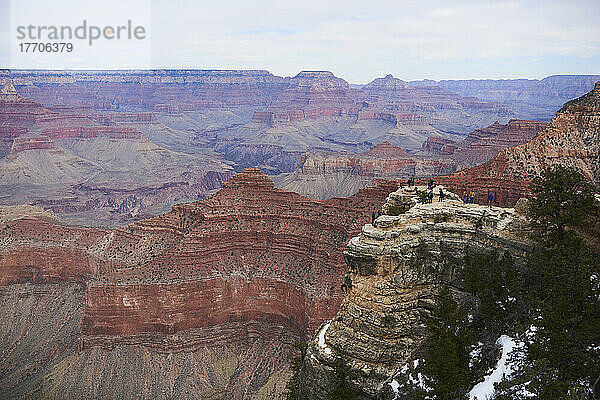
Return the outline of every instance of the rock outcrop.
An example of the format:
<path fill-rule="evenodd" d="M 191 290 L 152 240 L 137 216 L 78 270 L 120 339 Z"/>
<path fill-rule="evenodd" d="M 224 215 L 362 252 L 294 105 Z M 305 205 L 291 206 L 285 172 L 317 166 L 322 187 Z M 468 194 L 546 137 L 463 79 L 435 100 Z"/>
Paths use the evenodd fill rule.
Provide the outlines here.
<path fill-rule="evenodd" d="M 482 164 L 488 161 L 497 155 L 501 150 L 523 144 L 527 143 L 549 124 L 539 121 L 517 120 L 511 120 L 506 124 L 501 124 L 496 122 L 486 128 L 478 129 L 470 133 L 464 140 L 459 143 L 457 147 L 452 153 L 452 158 L 456 164 L 456 169 L 460 170 Z"/>
<path fill-rule="evenodd" d="M 465 204 L 447 190 L 445 200 L 440 202 L 436 195 L 433 204 L 419 204 L 414 187 L 401 189 L 390 195 L 386 206 L 416 204 L 405 213 L 397 216 L 383 215 L 372 224 L 365 225 L 361 234 L 351 239 L 344 254 L 349 268 L 346 278 L 347 294 L 336 316 L 323 324 L 310 342 L 304 362 L 302 381 L 303 398 L 324 399 L 330 388 L 333 367 L 341 357 L 350 367 L 356 384 L 364 393 L 364 398 L 372 398 L 390 391 L 388 384 L 401 369 L 412 360 L 426 337 L 426 324 L 440 287 L 444 284 L 450 285 L 457 297 L 465 297 L 461 281 L 465 255 L 480 252 L 488 252 L 494 249 L 509 251 L 518 263 L 528 249 L 526 218 L 514 209 Z"/>

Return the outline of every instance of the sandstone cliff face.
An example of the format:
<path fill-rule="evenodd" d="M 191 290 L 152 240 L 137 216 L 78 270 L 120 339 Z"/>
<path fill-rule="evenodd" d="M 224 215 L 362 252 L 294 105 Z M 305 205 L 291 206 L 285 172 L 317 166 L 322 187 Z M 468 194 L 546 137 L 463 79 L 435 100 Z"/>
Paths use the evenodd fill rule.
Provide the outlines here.
<path fill-rule="evenodd" d="M 334 312 L 341 298 L 339 290 L 343 261 L 339 252 L 345 241 L 367 221 L 390 190 L 383 187 L 366 189 L 347 199 L 332 199 L 326 202 L 307 199 L 296 194 L 275 189 L 272 181 L 255 169 L 249 169 L 229 180 L 218 193 L 201 202 L 176 206 L 171 213 L 137 223 L 129 227 L 115 231 L 104 251 L 115 262 L 102 271 L 89 285 L 88 303 L 82 329 L 88 333 L 131 333 L 149 331 L 172 333 L 185 329 L 233 321 L 259 318 L 284 323 L 300 334 L 307 333 Z M 222 304 L 222 310 L 216 312 L 213 322 L 205 309 L 207 304 Z M 237 294 L 238 300 L 233 300 L 224 294 L 231 290 Z M 156 298 L 165 296 L 171 300 L 156 304 Z M 141 319 L 139 323 L 133 323 L 131 312 Z M 205 293 L 202 298 L 193 294 L 199 291 Z M 113 291 L 116 296 L 104 296 Z M 180 292 L 183 297 L 173 296 Z"/>
<path fill-rule="evenodd" d="M 310 342 L 304 364 L 303 381 L 304 398 L 323 399 L 330 388 L 329 378 L 336 359 L 343 357 L 357 376 L 356 382 L 368 395 L 375 396 L 382 393 L 395 374 L 414 357 L 426 336 L 426 322 L 441 284 L 450 284 L 457 296 L 463 296 L 461 281 L 464 258 L 467 253 L 486 252 L 496 248 L 502 251 L 509 251 L 519 263 L 530 246 L 526 241 L 527 225 L 525 217 L 512 209 L 464 204 L 455 196 L 447 192 L 447 200 L 430 204 L 417 204 L 404 214 L 397 216 L 382 215 L 372 224 L 365 225 L 361 234 L 351 239 L 344 254 L 348 267 L 348 292 L 336 316 L 331 320 L 323 324 Z M 416 203 L 415 189 L 402 188 L 389 196 L 388 204 Z"/>

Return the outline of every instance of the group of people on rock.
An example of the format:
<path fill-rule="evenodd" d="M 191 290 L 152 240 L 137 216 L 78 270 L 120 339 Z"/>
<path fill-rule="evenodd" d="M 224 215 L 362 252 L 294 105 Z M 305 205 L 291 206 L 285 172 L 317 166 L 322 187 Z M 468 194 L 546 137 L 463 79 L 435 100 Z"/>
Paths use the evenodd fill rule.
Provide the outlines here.
<path fill-rule="evenodd" d="M 471 204 L 475 203 L 476 196 L 474 192 L 470 191 L 465 193 L 463 197 L 463 202 L 467 204 Z"/>
<path fill-rule="evenodd" d="M 428 181 L 428 191 L 426 199 L 426 203 L 432 203 L 434 198 L 433 189 L 435 186 L 434 181 L 431 177 Z M 463 202 L 467 204 L 474 204 L 477 198 L 476 194 L 472 191 L 466 191 L 463 196 Z M 497 203 L 497 197 L 495 192 L 489 192 L 487 198 L 487 205 L 490 206 Z M 410 177 L 407 181 L 408 188 L 415 185 L 415 177 Z M 442 188 L 440 188 L 439 197 L 440 202 L 444 200 L 445 194 Z"/>

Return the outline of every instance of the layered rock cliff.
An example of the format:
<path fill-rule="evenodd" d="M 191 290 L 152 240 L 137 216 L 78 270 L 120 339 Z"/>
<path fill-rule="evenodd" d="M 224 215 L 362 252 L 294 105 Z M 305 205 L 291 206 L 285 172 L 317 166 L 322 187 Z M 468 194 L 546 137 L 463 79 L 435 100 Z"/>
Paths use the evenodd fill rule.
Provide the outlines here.
<path fill-rule="evenodd" d="M 485 163 L 498 154 L 501 150 L 527 142 L 549 124 L 538 121 L 511 120 L 506 124 L 495 123 L 486 128 L 478 129 L 470 133 L 464 140 L 457 142 L 446 138 L 435 136 L 428 137 L 423 143 L 421 152 L 408 153 L 399 147 L 387 142 L 380 143 L 369 150 L 355 154 L 313 151 L 303 155 L 300 159 L 298 169 L 293 173 L 279 176 L 275 178 L 278 187 L 315 198 L 327 198 L 335 196 L 346 196 L 355 193 L 358 189 L 367 185 L 374 179 L 400 179 L 431 177 L 443 175 Z"/>
<path fill-rule="evenodd" d="M 439 87 L 466 97 L 473 96 L 483 100 L 505 104 L 516 112 L 519 118 L 549 121 L 556 111 L 560 109 L 563 103 L 580 96 L 591 90 L 596 82 L 600 79 L 600 75 L 553 75 L 540 80 L 526 79 L 486 80 L 466 80 L 418 81 L 410 82 L 410 85 L 418 87 L 435 85 Z"/>
<path fill-rule="evenodd" d="M 277 189 L 269 178 L 254 168 L 235 176 L 217 193 L 199 202 L 176 205 L 170 213 L 115 230 L 82 228 L 63 225 L 54 214 L 30 207 L 9 207 L 0 209 L 0 284 L 9 287 L 0 293 L 4 312 L 12 318 L 13 297 L 22 296 L 35 304 L 36 287 L 63 282 L 50 290 L 50 296 L 69 296 L 60 291 L 72 282 L 86 287 L 74 306 L 79 327 L 64 327 L 59 320 L 48 335 L 67 342 L 44 356 L 46 362 L 24 367 L 35 372 L 11 371 L 11 378 L 3 385 L 2 396 L 31 397 L 37 392 L 51 398 L 66 392 L 76 399 L 92 395 L 117 399 L 120 393 L 144 392 L 148 397 L 271 398 L 284 390 L 292 342 L 306 339 L 323 320 L 331 318 L 342 300 L 341 286 L 345 267 L 341 251 L 348 238 L 356 234 L 382 204 L 394 185 L 364 189 L 352 197 L 318 201 Z M 125 389 L 113 376 L 120 373 L 127 374 L 129 388 Z M 27 344 L 45 339 L 36 330 L 27 337 Z M 33 343 L 20 349 L 28 357 L 35 357 Z M 132 374 L 131 365 L 137 365 L 145 374 Z M 145 385 L 145 377 L 156 379 L 156 386 Z M 82 372 L 96 383 L 79 381 Z M 68 329 L 70 333 L 64 337 L 60 329 Z"/>
<path fill-rule="evenodd" d="M 473 192 L 479 201 L 485 203 L 488 195 L 493 195 L 497 204 L 514 204 L 519 198 L 528 193 L 531 180 L 540 174 L 544 169 L 553 165 L 561 165 L 575 168 L 584 173 L 596 186 L 600 188 L 600 82 L 597 82 L 594 89 L 580 98 L 567 102 L 561 110 L 557 112 L 548 126 L 537 134 L 532 140 L 525 144 L 503 150 L 494 158 L 485 164 L 447 176 L 435 178 L 437 181 L 452 188 L 462 196 L 466 193 Z"/>
<path fill-rule="evenodd" d="M 456 165 L 456 169 L 460 170 L 482 164 L 488 161 L 498 154 L 501 150 L 523 144 L 527 143 L 532 139 L 543 129 L 549 124 L 540 121 L 518 120 L 511 120 L 506 124 L 501 124 L 497 122 L 485 128 L 479 129 L 472 132 L 462 141 L 458 144 L 456 149 L 452 153 L 452 159 Z"/>
<path fill-rule="evenodd" d="M 414 187 L 400 189 L 389 196 L 386 206 L 416 204 L 405 213 L 397 216 L 384 215 L 376 219 L 374 223 L 365 225 L 360 235 L 350 240 L 344 255 L 349 268 L 346 277 L 347 295 L 333 320 L 323 323 L 309 344 L 302 371 L 302 399 L 324 399 L 331 387 L 333 369 L 340 358 L 350 366 L 354 384 L 364 392 L 361 398 L 395 398 L 389 385 L 396 374 L 415 357 L 426 336 L 426 324 L 440 287 L 444 284 L 450 285 L 458 298 L 465 297 L 461 283 L 465 255 L 494 250 L 510 251 L 517 263 L 522 262 L 524 254 L 528 250 L 526 217 L 514 209 L 491 207 L 463 203 L 453 194 L 446 192 L 445 200 L 419 205 Z"/>
<path fill-rule="evenodd" d="M 347 196 L 356 193 L 359 189 L 371 185 L 375 179 L 387 180 L 391 179 L 440 175 L 454 171 L 453 163 L 442 158 L 430 157 L 423 157 L 408 153 L 401 148 L 388 142 L 382 142 L 366 151 L 355 154 L 314 151 L 303 155 L 299 162 L 299 168 L 293 173 L 274 177 L 278 187 L 305 195 L 312 198 L 324 199 L 339 196 Z"/>
<path fill-rule="evenodd" d="M 23 98 L 9 82 L 0 94 L 0 186 L 3 192 L 0 204 L 38 204 L 64 215 L 71 214 L 78 223 L 101 225 L 121 224 L 145 214 L 156 214 L 166 209 L 175 201 L 184 199 L 195 200 L 220 187 L 221 182 L 231 176 L 232 170 L 217 153 L 206 151 L 201 154 L 186 154 L 165 149 L 152 142 L 139 130 L 132 126 L 116 126 L 113 120 L 86 111 L 69 109 L 51 110 L 36 102 Z M 139 123 L 140 115 L 128 113 L 124 116 Z"/>

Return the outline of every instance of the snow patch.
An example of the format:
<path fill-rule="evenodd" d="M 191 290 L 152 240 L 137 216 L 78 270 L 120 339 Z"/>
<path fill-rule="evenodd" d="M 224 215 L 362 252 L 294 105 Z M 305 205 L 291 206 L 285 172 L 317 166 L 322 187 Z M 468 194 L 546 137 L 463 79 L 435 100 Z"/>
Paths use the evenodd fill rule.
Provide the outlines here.
<path fill-rule="evenodd" d="M 318 346 L 325 350 L 323 351 L 328 355 L 332 354 L 332 350 L 326 344 L 325 339 L 325 335 L 332 321 L 328 321 L 324 326 L 319 333 L 318 340 Z"/>
<path fill-rule="evenodd" d="M 485 377 L 483 382 L 478 383 L 469 393 L 469 400 L 484 400 L 491 399 L 495 391 L 494 384 L 500 382 L 505 376 L 508 377 L 513 373 L 512 368 L 507 364 L 508 356 L 517 345 L 517 343 L 510 337 L 506 335 L 503 335 L 498 339 L 497 344 L 502 346 L 502 355 L 496 366 L 490 374 Z"/>
<path fill-rule="evenodd" d="M 397 399 L 399 394 L 399 382 L 395 379 L 392 380 L 392 381 L 387 384 L 390 385 L 395 395 L 394 399 Z"/>

